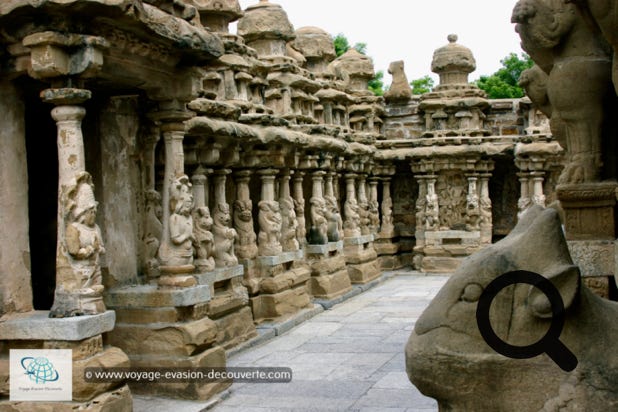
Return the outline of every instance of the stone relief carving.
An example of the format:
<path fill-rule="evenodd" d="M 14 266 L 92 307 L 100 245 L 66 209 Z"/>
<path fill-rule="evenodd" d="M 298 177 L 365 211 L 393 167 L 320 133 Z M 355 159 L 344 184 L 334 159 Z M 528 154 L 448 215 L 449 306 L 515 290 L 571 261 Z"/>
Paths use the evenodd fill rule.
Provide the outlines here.
<path fill-rule="evenodd" d="M 480 206 L 478 195 L 476 193 L 467 195 L 466 218 L 466 231 L 474 231 L 479 230 L 481 217 Z"/>
<path fill-rule="evenodd" d="M 558 116 L 564 124 L 567 154 L 567 163 L 559 179 L 561 184 L 599 181 L 601 177 L 601 146 L 603 122 L 606 117 L 604 107 L 611 91 L 611 62 L 608 46 L 600 34 L 594 32 L 576 5 L 565 2 L 550 2 L 542 0 L 520 0 L 513 10 L 512 21 L 517 23 L 516 29 L 522 40 L 522 46 L 549 77 L 547 83 L 547 94 L 553 110 L 551 116 Z"/>
<path fill-rule="evenodd" d="M 300 247 L 297 237 L 298 222 L 297 222 L 293 199 L 291 198 L 280 199 L 279 203 L 281 208 L 282 225 L 281 242 L 284 251 L 297 251 Z"/>
<path fill-rule="evenodd" d="M 216 267 L 228 267 L 238 265 L 238 260 L 235 255 L 234 246 L 237 237 L 237 233 L 235 229 L 229 227 L 231 219 L 228 203 L 217 203 L 213 217 L 214 223 L 212 228 L 212 232 L 214 237 L 214 257 Z"/>
<path fill-rule="evenodd" d="M 425 210 L 423 214 L 423 221 L 426 229 L 431 231 L 435 231 L 440 229 L 440 209 L 437 196 L 434 192 L 434 194 L 427 194 L 425 202 Z"/>
<path fill-rule="evenodd" d="M 211 231 L 214 222 L 211 216 L 209 208 L 205 206 L 195 208 L 193 213 L 194 227 L 194 235 L 195 259 L 194 263 L 198 270 L 202 272 L 209 272 L 215 270 L 214 249 L 214 237 Z"/>
<path fill-rule="evenodd" d="M 337 199 L 332 196 L 325 196 L 325 216 L 328 222 L 327 234 L 329 242 L 335 242 L 341 240 L 343 233 L 343 221 L 341 217 L 337 203 Z"/>
<path fill-rule="evenodd" d="M 328 221 L 326 217 L 326 204 L 324 198 L 312 197 L 310 200 L 311 210 L 310 208 L 311 216 L 311 227 L 309 235 L 309 244 L 324 244 L 328 243 Z"/>
<path fill-rule="evenodd" d="M 380 225 L 380 207 L 378 201 L 373 199 L 368 202 L 369 210 L 369 228 L 371 233 L 377 233 L 379 229 Z"/>
<path fill-rule="evenodd" d="M 345 215 L 344 227 L 345 237 L 357 237 L 361 235 L 360 225 L 361 221 L 359 210 L 359 206 L 355 198 L 347 199 L 344 204 L 344 217 Z"/>
<path fill-rule="evenodd" d="M 92 178 L 87 172 L 78 172 L 74 182 L 66 188 L 64 199 L 65 220 L 64 241 L 61 245 L 61 252 L 57 262 L 57 269 L 60 273 L 57 279 L 61 281 L 56 286 L 56 292 L 53 306 L 50 312 L 50 317 L 67 317 L 100 313 L 105 310 L 102 300 L 103 289 L 100 262 L 100 256 L 105 253 L 100 227 L 96 223 L 96 217 L 98 204 L 95 199 Z"/>
<path fill-rule="evenodd" d="M 275 256 L 281 254 L 282 250 L 281 240 L 282 218 L 279 202 L 267 200 L 263 200 L 258 203 L 259 213 L 259 218 L 258 218 L 260 230 L 258 237 L 258 244 L 259 254 L 262 256 Z"/>
<path fill-rule="evenodd" d="M 298 225 L 297 227 L 296 234 L 299 244 L 304 244 L 306 241 L 307 232 L 306 229 L 305 208 L 305 204 L 304 199 L 293 199 L 295 211 L 297 218 Z"/>
<path fill-rule="evenodd" d="M 450 174 L 440 176 L 437 187 L 439 202 L 440 224 L 441 228 L 450 229 L 462 229 L 465 227 L 466 203 L 464 179 L 461 175 Z"/>
<path fill-rule="evenodd" d="M 386 197 L 388 198 L 384 198 L 381 205 L 382 219 L 380 230 L 383 232 L 389 232 L 394 230 L 393 217 L 393 202 L 391 197 Z"/>
<path fill-rule="evenodd" d="M 169 206 L 171 213 L 169 219 L 169 238 L 170 242 L 162 242 L 159 251 L 162 266 L 185 266 L 193 264 L 193 242 L 194 244 L 192 209 L 193 211 L 194 201 L 192 191 L 192 186 L 187 176 L 184 175 L 175 179 L 171 184 L 169 190 L 170 199 Z"/>
<path fill-rule="evenodd" d="M 242 200 L 236 199 L 233 204 L 234 210 L 234 224 L 238 235 L 235 247 L 235 252 L 238 257 L 242 259 L 252 259 L 256 257 L 258 253 L 258 248 L 256 242 L 257 237 L 254 230 L 254 225 L 252 213 L 252 200 Z"/>
<path fill-rule="evenodd" d="M 151 277 L 155 277 L 159 275 L 159 268 L 158 251 L 160 246 L 160 242 L 163 234 L 163 226 L 161 221 L 163 212 L 160 194 L 154 190 L 150 190 L 145 193 L 145 221 L 143 241 L 145 264 L 144 270 L 145 274 Z"/>

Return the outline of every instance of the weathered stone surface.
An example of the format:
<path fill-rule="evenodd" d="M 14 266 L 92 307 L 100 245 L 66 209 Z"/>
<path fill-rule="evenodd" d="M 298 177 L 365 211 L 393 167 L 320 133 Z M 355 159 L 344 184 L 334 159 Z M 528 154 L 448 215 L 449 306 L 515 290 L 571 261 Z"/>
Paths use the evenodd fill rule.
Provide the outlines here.
<path fill-rule="evenodd" d="M 580 269 L 582 277 L 613 276 L 615 272 L 614 261 L 614 242 L 601 240 L 595 241 L 574 241 L 568 241 L 569 252 L 574 262 Z"/>
<path fill-rule="evenodd" d="M 344 267 L 342 269 L 334 273 L 311 277 L 310 282 L 311 295 L 315 298 L 324 299 L 331 299 L 344 294 L 351 290 L 351 284 L 348 270 Z"/>
<path fill-rule="evenodd" d="M 310 276 L 310 272 L 308 268 L 301 268 L 286 271 L 276 276 L 267 278 L 262 280 L 260 286 L 261 293 L 277 293 L 284 290 L 306 282 Z"/>
<path fill-rule="evenodd" d="M 159 383 L 152 385 L 146 385 L 142 383 L 136 383 L 131 385 L 131 390 L 136 393 L 142 393 L 176 398 L 193 399 L 200 399 L 205 400 L 222 391 L 231 385 L 231 382 L 219 382 L 209 383 L 197 381 L 182 383 Z M 187 368 L 214 367 L 221 368 L 226 366 L 225 350 L 221 347 L 217 346 L 204 351 L 197 355 L 188 357 L 142 356 L 132 361 L 132 367 L 164 367 Z"/>
<path fill-rule="evenodd" d="M 412 96 L 412 91 L 406 75 L 404 71 L 404 61 L 395 61 L 390 64 L 388 71 L 394 78 L 388 91 L 385 92 L 384 97 L 387 103 L 400 102 L 407 102 Z"/>
<path fill-rule="evenodd" d="M 47 311 L 34 311 L 21 314 L 15 314 L 0 323 L 0 335 L 2 339 L 11 340 L 61 340 L 78 341 L 98 335 L 102 333 L 110 331 L 114 328 L 115 316 L 114 311 L 107 311 L 101 314 L 95 315 L 77 317 L 56 319 L 50 319 Z"/>
<path fill-rule="evenodd" d="M 229 349 L 236 346 L 245 341 L 257 336 L 257 332 L 253 320 L 253 316 L 249 307 L 244 307 L 241 309 L 229 314 L 215 320 L 215 324 L 217 325 L 217 334 L 216 343 L 225 349 Z"/>
<path fill-rule="evenodd" d="M 406 347 L 406 367 L 410 380 L 425 394 L 438 400 L 440 407 L 456 410 L 559 410 L 568 404 L 568 408 L 595 409 L 618 405 L 616 391 L 606 390 L 618 376 L 618 359 L 597 348 L 611 344 L 618 335 L 618 328 L 613 320 L 618 312 L 618 305 L 595 296 L 581 282 L 579 270 L 570 257 L 558 215 L 555 210 L 534 206 L 525 213 L 511 234 L 501 241 L 468 258 L 446 284 L 417 321 Z M 525 270 L 538 273 L 547 278 L 557 287 L 566 307 L 565 324 L 559 339 L 578 359 L 577 369 L 565 373 L 546 355 L 527 360 L 510 359 L 496 353 L 485 343 L 478 330 L 475 314 L 478 300 L 484 287 L 498 276 L 513 270 Z M 552 318 L 547 298 L 529 285 L 519 284 L 499 294 L 492 304 L 497 309 L 491 313 L 492 326 L 499 337 L 511 345 L 524 346 L 535 342 L 544 335 Z"/>
<path fill-rule="evenodd" d="M 153 285 L 142 285 L 140 286 L 129 286 L 111 290 L 105 296 L 106 304 L 111 307 L 135 308 L 144 307 L 173 307 L 188 306 L 208 301 L 210 297 L 210 287 L 207 285 L 199 285 L 191 288 L 183 289 L 160 289 Z"/>
<path fill-rule="evenodd" d="M 124 324 L 118 323 L 108 338 L 110 344 L 120 347 L 132 357 L 149 354 L 164 354 L 180 356 L 190 356 L 215 342 L 217 335 L 217 326 L 210 318 L 204 318 L 199 320 L 188 322 L 167 324 L 161 323 L 147 324 Z"/>
<path fill-rule="evenodd" d="M 369 262 L 361 264 L 348 264 L 348 271 L 349 277 L 352 283 L 357 284 L 362 284 L 367 283 L 375 279 L 380 276 L 381 272 L 379 262 L 377 259 L 375 259 Z"/>
<path fill-rule="evenodd" d="M 84 372 L 86 368 L 127 368 L 131 365 L 129 359 L 123 351 L 114 347 L 104 348 L 102 352 L 91 357 L 73 362 L 73 401 L 88 401 L 99 395 L 109 391 L 114 388 L 117 384 L 113 382 L 103 383 L 89 383 L 84 380 Z"/>
<path fill-rule="evenodd" d="M 274 294 L 262 294 L 256 297 L 250 298 L 251 307 L 253 312 L 254 320 L 258 323 L 267 320 L 272 320 L 276 318 L 294 313 L 310 305 L 311 301 L 306 285 L 304 284 L 293 289 L 287 289 L 281 292 Z"/>

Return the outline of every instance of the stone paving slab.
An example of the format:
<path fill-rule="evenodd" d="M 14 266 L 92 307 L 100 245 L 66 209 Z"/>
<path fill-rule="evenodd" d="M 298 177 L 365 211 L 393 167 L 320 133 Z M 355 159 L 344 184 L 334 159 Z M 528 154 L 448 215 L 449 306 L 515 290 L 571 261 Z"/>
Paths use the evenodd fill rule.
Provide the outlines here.
<path fill-rule="evenodd" d="M 235 383 L 217 404 L 194 402 L 195 409 L 188 409 L 188 403 L 166 403 L 167 409 L 176 412 L 196 412 L 206 409 L 216 412 L 241 411 L 245 412 L 284 411 L 329 411 L 434 412 L 439 410 L 435 401 L 422 395 L 408 380 L 405 371 L 404 347 L 416 320 L 448 278 L 444 276 L 425 276 L 417 272 L 395 271 L 394 276 L 375 287 L 330 308 L 271 340 L 235 353 L 228 360 L 228 366 L 247 367 L 290 367 L 293 372 L 293 382 L 267 384 Z M 151 407 L 152 403 L 135 396 L 135 410 L 153 412 L 162 410 Z"/>

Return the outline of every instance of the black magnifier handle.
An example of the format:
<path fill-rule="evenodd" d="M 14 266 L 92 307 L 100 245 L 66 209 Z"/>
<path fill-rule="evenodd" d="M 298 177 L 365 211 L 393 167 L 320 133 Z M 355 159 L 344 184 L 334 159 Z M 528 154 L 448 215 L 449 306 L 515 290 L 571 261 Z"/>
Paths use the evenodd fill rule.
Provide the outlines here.
<path fill-rule="evenodd" d="M 564 371 L 569 372 L 575 369 L 578 363 L 578 361 L 575 355 L 558 339 L 550 341 L 546 348 L 546 352 L 549 357 Z"/>

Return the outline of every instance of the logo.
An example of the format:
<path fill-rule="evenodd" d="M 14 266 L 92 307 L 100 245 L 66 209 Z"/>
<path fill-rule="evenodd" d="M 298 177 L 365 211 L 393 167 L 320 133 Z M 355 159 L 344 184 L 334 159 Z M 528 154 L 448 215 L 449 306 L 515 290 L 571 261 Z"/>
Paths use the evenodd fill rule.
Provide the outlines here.
<path fill-rule="evenodd" d="M 9 353 L 10 401 L 72 401 L 72 350 L 68 349 L 11 349 Z"/>
<path fill-rule="evenodd" d="M 53 382 L 57 381 L 59 379 L 59 375 L 52 364 L 47 357 L 39 357 L 35 358 L 31 357 L 23 357 L 20 362 L 21 365 L 31 381 L 33 381 L 38 384 L 40 383 Z"/>
<path fill-rule="evenodd" d="M 541 275 L 533 272 L 519 270 L 506 273 L 498 277 L 489 283 L 481 295 L 477 306 L 476 317 L 478 328 L 483 338 L 489 346 L 497 352 L 505 356 L 516 359 L 527 359 L 545 353 L 564 371 L 570 372 L 577 366 L 578 361 L 574 354 L 559 340 L 564 324 L 565 308 L 561 295 L 554 285 L 547 279 Z M 489 316 L 491 304 L 499 292 L 506 287 L 518 283 L 530 284 L 541 290 L 546 296 L 551 304 L 552 314 L 551 324 L 546 334 L 537 342 L 527 346 L 517 346 L 511 345 L 501 339 L 492 328 Z"/>

